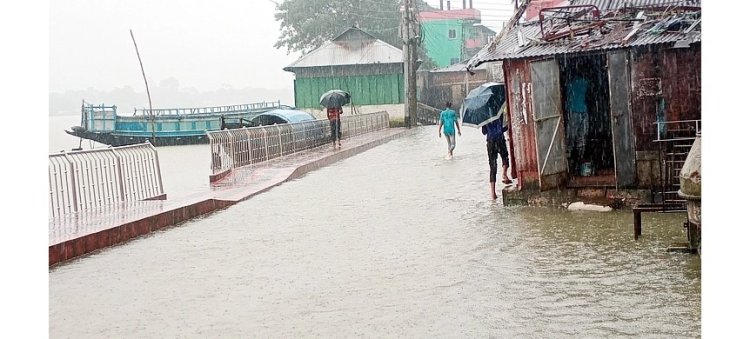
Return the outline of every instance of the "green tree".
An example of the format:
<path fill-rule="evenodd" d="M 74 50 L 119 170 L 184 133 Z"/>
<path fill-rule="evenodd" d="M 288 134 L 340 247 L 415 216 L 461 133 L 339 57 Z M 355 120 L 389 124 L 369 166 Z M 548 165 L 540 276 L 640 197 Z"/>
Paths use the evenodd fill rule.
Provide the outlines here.
<path fill-rule="evenodd" d="M 280 22 L 280 35 L 274 47 L 278 49 L 286 47 L 288 53 L 300 51 L 306 53 L 320 46 L 345 30 L 350 27 L 355 26 L 398 48 L 402 47 L 400 35 L 401 11 L 400 13 L 401 0 L 285 0 L 276 4 L 275 20 Z M 419 56 L 423 61 L 423 68 L 434 64 L 420 47 Z M 420 10 L 432 9 L 424 1 L 418 0 L 417 5 Z"/>

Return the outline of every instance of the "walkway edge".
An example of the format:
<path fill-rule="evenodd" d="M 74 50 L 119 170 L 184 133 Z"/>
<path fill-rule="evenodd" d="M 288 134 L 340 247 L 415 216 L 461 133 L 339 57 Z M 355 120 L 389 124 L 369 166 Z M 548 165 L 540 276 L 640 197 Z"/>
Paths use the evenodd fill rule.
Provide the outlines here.
<path fill-rule="evenodd" d="M 336 152 L 324 157 L 299 166 L 287 176 L 259 190 L 241 196 L 237 199 L 231 199 L 221 198 L 222 192 L 216 192 L 208 199 L 173 208 L 168 210 L 117 226 L 99 231 L 55 244 L 49 245 L 49 267 L 86 255 L 98 250 L 126 242 L 161 229 L 210 213 L 223 209 L 245 200 L 290 180 L 294 180 L 311 171 L 357 154 L 401 137 L 411 130 L 405 129 L 389 136 Z M 228 195 L 238 195 L 236 192 Z"/>

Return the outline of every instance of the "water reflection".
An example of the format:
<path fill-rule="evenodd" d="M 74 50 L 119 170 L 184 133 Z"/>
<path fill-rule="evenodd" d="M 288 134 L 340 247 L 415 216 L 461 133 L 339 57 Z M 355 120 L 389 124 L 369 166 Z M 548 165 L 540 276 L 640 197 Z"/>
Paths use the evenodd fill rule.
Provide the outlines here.
<path fill-rule="evenodd" d="M 667 243 L 682 236 L 679 215 L 644 215 L 644 237 L 636 243 L 632 239 L 632 215 L 624 212 L 598 213 L 539 208 L 504 207 L 488 199 L 486 154 L 482 134 L 468 129 L 458 140 L 454 160 L 444 160 L 445 145 L 432 126 L 418 129 L 415 133 L 306 175 L 225 210 L 50 270 L 50 336 L 55 337 L 308 337 L 545 337 L 700 337 L 700 262 L 697 256 L 665 253 Z"/>

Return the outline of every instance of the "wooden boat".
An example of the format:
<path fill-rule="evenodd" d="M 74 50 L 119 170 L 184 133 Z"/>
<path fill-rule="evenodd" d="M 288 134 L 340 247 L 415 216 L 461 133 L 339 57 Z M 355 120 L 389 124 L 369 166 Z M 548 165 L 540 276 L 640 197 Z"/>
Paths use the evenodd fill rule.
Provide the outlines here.
<path fill-rule="evenodd" d="M 72 127 L 64 132 L 74 136 L 113 146 L 119 146 L 142 143 L 147 140 L 155 146 L 180 145 L 208 143 L 206 132 L 210 131 L 247 126 L 251 119 L 262 113 L 281 108 L 293 109 L 278 102 L 265 102 L 237 105 L 191 108 L 179 108 L 157 109 L 135 109 L 132 115 L 119 115 L 115 105 L 92 105 L 83 100 L 81 112 L 81 125 Z"/>

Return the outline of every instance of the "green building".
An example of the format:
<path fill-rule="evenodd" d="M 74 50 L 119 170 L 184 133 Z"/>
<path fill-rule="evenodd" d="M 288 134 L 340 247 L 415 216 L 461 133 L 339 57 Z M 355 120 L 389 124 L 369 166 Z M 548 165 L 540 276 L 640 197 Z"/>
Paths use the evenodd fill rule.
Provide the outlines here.
<path fill-rule="evenodd" d="M 443 68 L 469 59 L 493 38 L 496 33 L 485 26 L 481 25 L 481 14 L 479 10 L 472 8 L 467 9 L 426 11 L 418 13 L 421 26 L 422 42 L 428 56 L 437 64 L 438 68 Z"/>
<path fill-rule="evenodd" d="M 331 89 L 340 89 L 351 93 L 351 104 L 356 107 L 360 113 L 377 110 L 388 110 L 391 116 L 403 115 L 404 92 L 403 59 L 401 50 L 355 27 L 351 27 L 331 40 L 314 50 L 306 54 L 284 69 L 295 74 L 294 86 L 295 106 L 301 109 L 305 109 L 317 115 L 322 108 L 319 104 L 319 99 L 322 94 Z"/>

